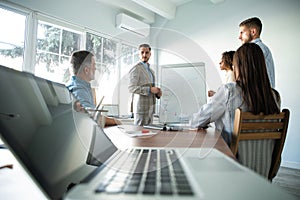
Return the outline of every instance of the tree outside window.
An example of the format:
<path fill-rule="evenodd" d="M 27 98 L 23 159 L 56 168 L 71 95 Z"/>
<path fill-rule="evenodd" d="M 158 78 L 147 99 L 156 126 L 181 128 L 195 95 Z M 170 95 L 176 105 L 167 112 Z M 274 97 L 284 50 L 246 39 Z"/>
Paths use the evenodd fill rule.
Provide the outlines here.
<path fill-rule="evenodd" d="M 69 62 L 72 52 L 81 49 L 83 49 L 81 45 L 85 43 L 86 50 L 90 51 L 95 55 L 96 61 L 96 80 L 92 82 L 92 86 L 96 89 L 97 98 L 98 102 L 103 96 L 105 97 L 103 103 L 116 104 L 120 104 L 120 114 L 129 114 L 129 99 L 130 95 L 128 91 L 126 76 L 134 64 L 138 62 L 138 55 L 137 48 L 117 41 L 94 34 L 80 32 L 64 27 L 39 20 L 37 28 L 36 53 L 34 71 L 35 75 L 57 82 L 65 83 L 70 79 Z M 4 9 L 0 8 L 0 26 L 4 28 L 0 33 L 0 64 L 9 67 L 22 71 L 23 60 L 26 22 L 26 16 L 15 12 L 8 11 Z M 85 33 L 86 41 L 81 41 Z M 9 17 L 10 21 L 6 21 Z M 10 26 L 13 22 L 14 26 Z"/>
<path fill-rule="evenodd" d="M 117 42 L 113 40 L 102 37 L 91 33 L 86 33 L 86 49 L 94 54 L 96 58 L 96 69 L 97 67 L 95 79 L 92 83 L 92 85 L 96 90 L 97 97 L 96 98 L 99 102 L 103 95 L 105 97 L 103 103 L 116 103 L 117 99 L 113 94 L 117 84 L 119 75 L 117 74 L 119 73 L 117 63 Z"/>
<path fill-rule="evenodd" d="M 49 24 L 39 21 L 38 28 L 36 63 L 35 70 L 35 74 L 44 78 L 54 81 L 58 82 L 65 83 L 69 80 L 70 76 L 69 67 L 70 66 L 69 61 L 72 52 L 80 49 L 81 38 L 82 38 L 81 34 L 68 30 Z"/>
<path fill-rule="evenodd" d="M 7 67 L 22 71 L 23 60 L 24 48 L 24 40 L 25 30 L 26 16 L 21 14 L 20 14 L 0 8 L 0 25 L 1 29 L 0 34 L 0 64 Z"/>

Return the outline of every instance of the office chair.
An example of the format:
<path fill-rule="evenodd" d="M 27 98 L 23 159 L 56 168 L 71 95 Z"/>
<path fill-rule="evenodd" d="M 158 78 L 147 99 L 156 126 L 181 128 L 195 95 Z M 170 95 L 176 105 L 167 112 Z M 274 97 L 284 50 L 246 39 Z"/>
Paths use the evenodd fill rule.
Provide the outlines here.
<path fill-rule="evenodd" d="M 261 174 L 259 171 L 259 168 L 267 167 L 267 169 L 264 169 L 266 173 L 264 175 L 271 181 L 276 175 L 280 165 L 281 159 L 281 155 L 283 148 L 288 128 L 289 118 L 290 113 L 288 109 L 283 109 L 279 114 L 265 115 L 261 114 L 255 115 L 250 112 L 244 112 L 239 108 L 235 110 L 234 128 L 232 136 L 232 141 L 230 147 L 232 152 L 237 158 L 241 162 L 242 159 L 238 158 L 243 154 L 244 165 Z M 248 142 L 253 143 L 244 148 L 241 154 L 238 149 L 242 150 L 243 141 L 245 146 Z M 268 156 L 260 155 L 264 152 L 269 152 Z M 254 161 L 258 166 L 253 165 L 248 163 L 250 159 L 250 163 Z M 261 164 L 269 159 L 269 163 L 265 165 Z M 273 143 L 268 143 L 269 140 Z M 263 148 L 262 145 L 267 145 Z M 253 152 L 258 151 L 255 153 Z"/>

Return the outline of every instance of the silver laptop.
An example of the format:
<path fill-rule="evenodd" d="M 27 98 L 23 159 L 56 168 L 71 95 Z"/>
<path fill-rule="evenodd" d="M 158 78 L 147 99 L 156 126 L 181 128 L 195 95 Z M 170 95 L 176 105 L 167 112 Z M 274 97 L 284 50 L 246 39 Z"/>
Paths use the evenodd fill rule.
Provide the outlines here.
<path fill-rule="evenodd" d="M 135 148 L 123 150 L 117 148 L 106 135 L 105 131 L 96 124 L 92 118 L 85 113 L 76 112 L 73 105 L 75 100 L 66 89 L 64 85 L 45 80 L 24 72 L 20 72 L 0 66 L 0 91 L 1 95 L 0 102 L 1 106 L 0 127 L 1 138 L 40 188 L 49 199 L 156 199 L 259 199 L 263 193 L 264 198 L 281 199 L 291 198 L 287 194 L 237 163 L 220 152 L 212 148 L 207 149 L 193 148 Z"/>

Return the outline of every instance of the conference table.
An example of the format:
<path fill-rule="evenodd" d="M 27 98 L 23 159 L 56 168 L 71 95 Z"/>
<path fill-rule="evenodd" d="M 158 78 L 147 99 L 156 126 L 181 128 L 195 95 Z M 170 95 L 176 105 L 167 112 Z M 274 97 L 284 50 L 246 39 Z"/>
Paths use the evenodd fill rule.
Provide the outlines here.
<path fill-rule="evenodd" d="M 105 127 L 104 130 L 106 134 L 118 148 L 139 147 L 169 147 L 192 148 L 214 148 L 218 150 L 231 158 L 235 159 L 228 146 L 221 136 L 220 132 L 211 127 L 206 129 L 198 130 L 166 131 L 151 130 L 147 133 L 141 133 L 144 128 L 139 126 L 127 125 L 118 125 L 120 126 Z M 236 170 L 226 169 L 228 166 L 222 171 L 216 171 L 218 167 L 217 165 L 208 170 L 200 171 L 201 178 L 199 181 L 206 197 L 205 199 L 262 199 L 296 199 L 281 188 L 277 187 L 249 170 L 241 169 L 240 167 L 232 166 Z M 13 163 L 15 170 L 1 170 L 2 174 L 2 183 L 5 182 L 0 189 L 0 193 L 1 199 L 11 199 L 23 197 L 23 198 L 30 197 L 30 199 L 46 199 L 34 182 L 19 164 L 17 161 Z M 1 152 L 0 156 L 3 160 L 3 154 L 8 154 L 7 160 L 14 160 L 13 155 L 7 150 Z M 232 185 L 232 190 L 224 190 L 224 184 Z M 132 132 L 141 132 L 140 136 L 133 136 Z M 3 198 L 3 194 L 7 198 Z"/>
<path fill-rule="evenodd" d="M 271 183 L 264 178 L 250 170 L 238 164 L 235 157 L 219 132 L 213 126 L 206 129 L 194 130 L 168 131 L 153 130 L 149 129 L 143 133 L 145 129 L 143 127 L 130 125 L 120 125 L 118 126 L 104 128 L 105 133 L 118 148 L 123 149 L 134 147 L 155 147 L 170 148 L 174 147 L 185 148 L 199 148 L 199 151 L 209 148 L 214 148 L 225 154 L 232 162 L 228 162 L 223 160 L 216 165 L 208 165 L 212 168 L 209 169 L 200 167 L 207 165 L 199 164 L 198 172 L 195 176 L 201 185 L 201 189 L 205 195 L 205 199 L 242 199 L 246 200 L 259 199 L 296 199 L 296 198 L 279 187 Z M 139 133 L 138 136 L 132 136 L 136 133 Z M 222 164 L 222 169 L 217 167 Z"/>
<path fill-rule="evenodd" d="M 144 132 L 150 131 L 150 136 L 148 132 L 144 134 L 142 133 L 137 136 L 132 136 L 132 133 L 140 132 L 146 129 L 140 126 L 128 125 L 118 125 L 120 126 L 107 127 L 104 129 L 107 135 L 116 146 L 121 149 L 125 149 L 129 147 L 164 147 L 169 148 L 169 147 L 192 148 L 214 148 L 220 151 L 230 157 L 235 159 L 229 147 L 223 139 L 220 132 L 215 129 L 214 127 L 210 127 L 206 129 L 194 130 L 190 130 L 186 129 L 178 131 L 165 131 L 149 129 Z M 122 132 L 121 134 L 117 134 L 118 132 Z"/>

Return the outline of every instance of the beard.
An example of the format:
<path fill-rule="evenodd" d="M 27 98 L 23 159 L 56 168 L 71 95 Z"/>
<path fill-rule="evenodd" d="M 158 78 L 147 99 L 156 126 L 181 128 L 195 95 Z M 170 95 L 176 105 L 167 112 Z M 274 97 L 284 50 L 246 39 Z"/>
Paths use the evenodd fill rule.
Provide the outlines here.
<path fill-rule="evenodd" d="M 246 37 L 243 42 L 243 44 L 246 43 L 248 43 L 252 41 L 253 39 L 252 35 L 250 33 L 247 39 Z"/>
<path fill-rule="evenodd" d="M 150 58 L 142 58 L 141 61 L 147 63 L 149 59 Z"/>

